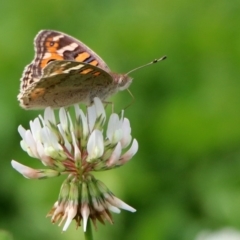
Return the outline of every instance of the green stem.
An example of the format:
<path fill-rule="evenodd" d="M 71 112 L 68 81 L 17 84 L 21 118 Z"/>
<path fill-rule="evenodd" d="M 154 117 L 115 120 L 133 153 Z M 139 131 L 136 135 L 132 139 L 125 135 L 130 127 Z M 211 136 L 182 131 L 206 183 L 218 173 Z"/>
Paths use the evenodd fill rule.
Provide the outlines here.
<path fill-rule="evenodd" d="M 91 223 L 88 219 L 87 225 L 86 232 L 84 232 L 85 240 L 93 240 L 93 236 L 92 231 Z"/>

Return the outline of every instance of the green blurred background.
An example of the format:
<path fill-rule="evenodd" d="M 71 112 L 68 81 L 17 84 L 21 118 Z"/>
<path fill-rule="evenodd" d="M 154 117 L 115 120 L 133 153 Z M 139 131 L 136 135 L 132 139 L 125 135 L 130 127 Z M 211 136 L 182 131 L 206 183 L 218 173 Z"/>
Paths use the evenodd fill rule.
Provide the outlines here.
<path fill-rule="evenodd" d="M 1 167 L 0 182 L 0 229 L 9 232 L 13 239 L 21 240 L 32 239 L 83 239 L 81 228 L 76 231 L 74 222 L 64 235 L 58 225 L 52 225 L 46 215 L 57 198 L 60 186 L 64 177 L 46 180 L 27 180 L 11 168 L 10 160 L 14 159 L 24 164 L 37 168 L 43 167 L 38 161 L 27 156 L 21 149 L 19 144 L 20 138 L 16 128 L 21 124 L 27 129 L 29 120 L 34 118 L 43 111 L 26 111 L 20 108 L 16 99 L 19 89 L 19 81 L 24 67 L 34 58 L 33 39 L 40 29 L 52 29 L 65 32 L 81 40 L 94 50 L 106 61 L 113 71 L 124 72 L 166 54 L 169 58 L 165 61 L 133 73 L 134 81 L 130 88 L 136 99 L 135 103 L 126 110 L 125 114 L 131 121 L 133 136 L 138 140 L 140 148 L 136 156 L 124 167 L 111 171 L 99 173 L 97 177 L 103 181 L 118 197 L 137 209 L 135 214 L 123 211 L 120 215 L 113 214 L 115 222 L 113 226 L 107 223 L 105 227 L 98 223 L 98 231 L 94 233 L 95 239 L 119 240 L 142 239 L 187 240 L 194 239 L 199 232 L 205 229 L 215 230 L 228 226 L 240 230 L 240 83 L 239 79 L 240 73 L 240 0 L 203 0 L 161 1 L 155 0 L 89 1 L 71 0 L 65 1 L 44 0 L 38 1 L 10 0 L 0 2 L 0 79 L 1 83 L 0 96 L 0 145 Z M 118 110 L 129 104 L 131 98 L 127 92 L 121 92 L 111 99 Z"/>

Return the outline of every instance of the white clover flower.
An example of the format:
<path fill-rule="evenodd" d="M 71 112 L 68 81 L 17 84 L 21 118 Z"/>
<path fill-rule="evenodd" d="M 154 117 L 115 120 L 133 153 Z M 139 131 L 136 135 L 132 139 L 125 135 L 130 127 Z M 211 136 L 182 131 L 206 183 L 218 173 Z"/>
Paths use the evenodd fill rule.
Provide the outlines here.
<path fill-rule="evenodd" d="M 122 113 L 121 117 L 114 113 L 110 116 L 106 130 L 104 127 L 106 120 L 106 114 L 102 102 L 95 97 L 93 105 L 87 108 L 87 114 L 85 115 L 78 105 L 74 105 L 75 113 L 74 121 L 68 112 L 62 107 L 59 111 L 59 120 L 56 120 L 53 109 L 49 108 L 45 108 L 44 117 L 40 116 L 32 121 L 30 121 L 30 129 L 26 130 L 20 125 L 18 131 L 22 138 L 20 143 L 23 150 L 27 152 L 29 156 L 39 159 L 49 169 L 33 169 L 12 160 L 12 167 L 27 178 L 37 179 L 55 177 L 60 175 L 67 174 L 67 178 L 62 185 L 58 199 L 48 214 L 50 216 L 53 223 L 58 222 L 60 226 L 64 221 L 63 231 L 66 231 L 72 220 L 75 219 L 78 227 L 82 221 L 84 231 L 86 231 L 87 223 L 90 218 L 96 226 L 96 219 L 103 223 L 106 220 L 112 223 L 112 217 L 110 211 L 117 213 L 122 209 L 133 212 L 137 211 L 119 199 L 101 182 L 93 177 L 92 172 L 107 170 L 121 166 L 130 160 L 136 153 L 138 149 L 138 144 L 136 139 L 132 140 L 130 123 L 128 119 L 124 118 Z"/>

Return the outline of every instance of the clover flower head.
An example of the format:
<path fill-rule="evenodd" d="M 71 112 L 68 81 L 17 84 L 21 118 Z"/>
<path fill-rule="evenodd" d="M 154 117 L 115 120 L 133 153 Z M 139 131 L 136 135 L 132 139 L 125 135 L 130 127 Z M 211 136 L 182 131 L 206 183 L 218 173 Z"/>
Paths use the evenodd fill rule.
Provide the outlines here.
<path fill-rule="evenodd" d="M 106 220 L 111 223 L 113 222 L 111 212 L 119 213 L 121 208 L 135 213 L 136 210 L 119 199 L 100 181 L 93 176 L 93 171 L 100 171 L 109 170 L 123 165 L 131 159 L 136 153 L 138 149 L 138 144 L 136 139 L 132 140 L 130 123 L 128 119 L 123 117 L 123 111 L 120 117 L 116 114 L 112 113 L 107 124 L 107 129 L 105 129 L 106 115 L 102 102 L 95 97 L 93 105 L 87 108 L 86 115 L 78 105 L 74 105 L 75 113 L 74 119 L 63 107 L 59 111 L 59 116 L 58 120 L 55 118 L 54 111 L 49 107 L 45 109 L 44 116 L 40 116 L 30 122 L 30 129 L 25 129 L 20 125 L 18 131 L 22 138 L 20 143 L 23 150 L 27 152 L 29 156 L 40 160 L 46 168 L 42 169 L 34 169 L 21 164 L 12 159 L 12 167 L 27 178 L 34 179 L 38 179 L 54 177 L 65 174 L 67 177 L 64 181 L 61 187 L 58 199 L 53 206 L 48 215 L 53 223 L 58 222 L 60 226 L 64 222 L 63 230 L 65 232 L 74 218 L 78 226 L 82 224 L 85 232 L 88 220 L 91 219 L 96 227 L 96 219 L 102 223 Z"/>

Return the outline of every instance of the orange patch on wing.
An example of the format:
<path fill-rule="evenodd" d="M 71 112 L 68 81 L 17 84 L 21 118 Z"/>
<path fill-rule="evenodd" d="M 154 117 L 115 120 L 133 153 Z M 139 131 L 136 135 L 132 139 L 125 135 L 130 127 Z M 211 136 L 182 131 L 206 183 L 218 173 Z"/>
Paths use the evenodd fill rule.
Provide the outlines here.
<path fill-rule="evenodd" d="M 53 53 L 55 53 L 58 47 L 59 47 L 59 43 L 55 41 L 52 40 L 54 39 L 49 37 L 46 42 L 45 45 L 46 49 L 47 47 L 48 52 Z"/>
<path fill-rule="evenodd" d="M 62 67 L 58 68 L 60 69 L 55 68 L 54 71 L 54 75 L 58 74 L 62 74 L 64 70 L 64 68 Z"/>
<path fill-rule="evenodd" d="M 40 64 L 41 68 L 43 68 L 47 65 L 49 61 L 54 60 L 64 60 L 63 56 L 62 56 L 58 54 L 57 55 L 58 46 L 59 48 L 59 43 L 55 41 L 53 41 L 53 38 L 49 37 L 46 42 L 45 45 L 47 52 L 48 53 L 49 53 L 52 55 L 48 58 L 46 58 L 42 59 L 41 63 Z"/>
<path fill-rule="evenodd" d="M 78 54 L 76 58 L 74 59 L 79 62 L 83 62 L 88 58 L 90 57 L 90 54 L 86 52 L 85 52 Z"/>
<path fill-rule="evenodd" d="M 89 63 L 90 64 L 94 66 L 97 66 L 98 65 L 98 61 L 96 60 L 94 60 Z"/>
<path fill-rule="evenodd" d="M 39 88 L 35 89 L 30 95 L 30 97 L 33 101 L 34 100 L 42 96 L 42 94 L 43 96 L 46 90 L 45 88 Z"/>
<path fill-rule="evenodd" d="M 49 63 L 49 61 L 54 60 L 64 60 L 64 58 L 58 54 L 54 53 L 52 53 L 50 57 L 42 60 L 40 65 L 42 69 L 43 68 Z"/>
<path fill-rule="evenodd" d="M 94 70 L 90 68 L 84 70 L 79 72 L 81 73 L 79 74 L 86 74 Z"/>
<path fill-rule="evenodd" d="M 96 72 L 92 75 L 97 76 L 98 76 L 102 73 L 100 72 Z"/>

